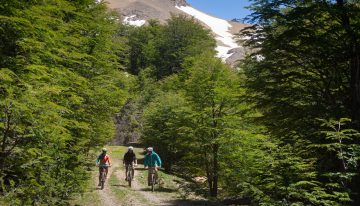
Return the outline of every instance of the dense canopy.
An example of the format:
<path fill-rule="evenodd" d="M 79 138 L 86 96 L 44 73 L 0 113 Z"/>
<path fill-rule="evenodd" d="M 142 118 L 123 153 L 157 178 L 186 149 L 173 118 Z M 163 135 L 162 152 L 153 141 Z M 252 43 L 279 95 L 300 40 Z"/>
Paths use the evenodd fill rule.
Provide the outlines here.
<path fill-rule="evenodd" d="M 26 1 L 16 0 L 0 4 L 0 205 L 69 205 L 74 195 L 84 192 L 94 166 L 94 151 L 110 142 L 116 135 L 115 117 L 121 119 L 122 144 L 134 140 L 145 146 L 153 146 L 163 160 L 165 172 L 182 177 L 191 184 L 190 188 L 206 197 L 252 205 L 317 205 L 322 206 L 359 205 L 360 106 L 360 6 L 358 1 L 253 0 L 252 13 L 247 19 L 252 26 L 241 33 L 249 37 L 243 42 L 252 52 L 233 69 L 216 57 L 214 36 L 193 18 L 174 14 L 164 25 L 153 19 L 140 28 L 121 24 L 121 15 L 107 11 L 106 4 L 90 0 L 58 0 Z M 194 182 L 192 177 L 204 177 L 206 182 Z"/>

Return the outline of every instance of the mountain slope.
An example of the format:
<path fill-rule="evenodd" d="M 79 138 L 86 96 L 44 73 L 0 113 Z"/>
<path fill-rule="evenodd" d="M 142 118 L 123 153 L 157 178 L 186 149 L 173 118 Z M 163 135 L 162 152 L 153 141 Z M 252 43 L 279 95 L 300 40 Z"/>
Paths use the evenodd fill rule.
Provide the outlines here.
<path fill-rule="evenodd" d="M 196 19 L 202 24 L 213 32 L 214 36 L 217 41 L 217 45 L 216 49 L 218 53 L 217 56 L 226 62 L 232 65 L 238 60 L 244 57 L 246 52 L 245 48 L 237 43 L 235 35 L 236 34 L 247 25 L 225 20 L 211 16 L 192 7 L 184 0 L 107 0 L 109 8 L 118 12 L 123 16 L 123 22 L 135 26 L 141 26 L 151 19 L 156 19 L 162 22 L 164 22 L 171 17 L 171 14 L 183 14 L 194 17 Z"/>

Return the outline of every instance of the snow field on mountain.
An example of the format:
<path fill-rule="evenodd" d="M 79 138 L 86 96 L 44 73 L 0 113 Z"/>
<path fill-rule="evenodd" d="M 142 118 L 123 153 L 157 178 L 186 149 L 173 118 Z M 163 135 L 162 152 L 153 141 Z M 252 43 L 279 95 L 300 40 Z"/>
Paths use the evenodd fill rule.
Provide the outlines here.
<path fill-rule="evenodd" d="M 204 23 L 211 28 L 212 31 L 218 36 L 214 37 L 225 45 L 221 46 L 217 46 L 216 49 L 217 53 L 218 51 L 217 57 L 221 58 L 221 59 L 225 60 L 233 54 L 228 54 L 231 49 L 239 47 L 239 46 L 234 39 L 234 36 L 230 33 L 229 29 L 233 26 L 230 23 L 225 20 L 220 19 L 206 14 L 195 9 L 189 6 L 176 6 L 176 8 L 194 17 Z"/>
<path fill-rule="evenodd" d="M 141 26 L 145 24 L 147 22 L 144 20 L 133 20 L 136 16 L 137 15 L 133 15 L 129 16 L 125 17 L 126 18 L 122 21 L 126 24 L 132 25 L 135 26 Z"/>

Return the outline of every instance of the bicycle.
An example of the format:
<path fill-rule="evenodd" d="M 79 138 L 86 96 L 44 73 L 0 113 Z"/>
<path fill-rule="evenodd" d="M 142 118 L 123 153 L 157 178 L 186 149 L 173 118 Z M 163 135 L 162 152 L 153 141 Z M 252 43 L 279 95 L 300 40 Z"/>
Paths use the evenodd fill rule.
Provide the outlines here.
<path fill-rule="evenodd" d="M 106 168 L 111 166 L 105 166 L 101 165 L 103 166 L 98 166 L 101 168 L 100 173 L 100 187 L 102 191 L 104 189 L 104 185 L 106 180 Z"/>
<path fill-rule="evenodd" d="M 150 177 L 150 181 L 151 191 L 154 192 L 155 188 L 156 180 L 157 182 L 156 173 L 156 168 L 154 167 L 149 167 Z"/>
<path fill-rule="evenodd" d="M 133 164 L 130 164 L 125 167 L 127 167 L 126 169 L 127 171 L 126 178 L 128 182 L 130 188 L 131 186 L 131 185 L 133 178 L 134 167 Z"/>

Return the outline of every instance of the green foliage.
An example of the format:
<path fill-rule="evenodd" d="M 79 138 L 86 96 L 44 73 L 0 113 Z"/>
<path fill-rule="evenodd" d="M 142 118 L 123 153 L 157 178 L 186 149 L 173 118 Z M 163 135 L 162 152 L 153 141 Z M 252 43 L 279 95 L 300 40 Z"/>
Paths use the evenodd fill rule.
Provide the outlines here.
<path fill-rule="evenodd" d="M 88 156 L 90 150 L 106 143 L 114 134 L 113 115 L 126 103 L 123 109 L 129 132 L 141 133 L 141 141 L 148 146 L 154 146 L 164 161 L 165 169 L 187 177 L 206 176 L 204 185 L 212 197 L 233 197 L 252 205 L 358 205 L 359 159 L 359 92 L 359 79 L 357 75 L 359 51 L 359 6 L 357 1 L 304 1 L 254 0 L 252 19 L 255 25 L 247 31 L 251 38 L 247 43 L 254 51 L 241 65 L 240 71 L 234 71 L 215 57 L 215 41 L 208 30 L 193 19 L 183 16 L 172 16 L 164 25 L 154 20 L 141 27 L 118 25 L 116 14 L 106 12 L 105 4 L 89 0 L 34 1 L 12 1 L 0 5 L 0 182 L 1 204 L 24 205 L 66 205 L 72 194 L 82 192 L 89 175 L 87 171 L 91 161 Z M 136 75 L 136 79 L 122 69 Z"/>
<path fill-rule="evenodd" d="M 356 131 L 350 129 L 358 129 L 357 123 L 359 118 L 357 97 L 359 93 L 356 88 L 359 82 L 355 71 L 358 67 L 355 59 L 359 57 L 359 8 L 356 2 L 344 1 L 270 1 L 256 0 L 251 8 L 255 11 L 250 17 L 253 23 L 257 23 L 247 32 L 252 38 L 246 43 L 254 49 L 254 53 L 241 65 L 246 77 L 245 84 L 247 91 L 246 98 L 262 115 L 253 119 L 259 125 L 264 125 L 272 138 L 281 148 L 288 148 L 279 154 L 281 158 L 275 158 L 275 161 L 289 161 L 290 165 L 296 166 L 294 170 L 290 172 L 293 176 L 288 177 L 290 184 L 280 182 L 273 190 L 296 184 L 294 196 L 288 196 L 290 192 L 279 192 L 270 199 L 286 199 L 288 205 L 297 203 L 320 205 L 341 205 L 352 204 L 350 199 L 354 200 L 354 205 L 359 204 L 358 191 L 358 174 L 344 172 L 344 160 L 356 156 L 356 152 L 350 152 L 359 141 L 352 136 Z M 333 122 L 322 125 L 316 119 L 339 119 L 343 117 L 353 118 L 353 122 L 343 132 L 339 129 L 332 132 L 318 132 L 324 130 L 324 125 L 334 129 Z M 281 169 L 278 173 L 283 178 L 289 176 Z M 304 181 L 312 183 L 304 186 Z M 344 151 L 349 149 L 350 156 Z M 288 154 L 289 155 L 281 157 L 283 153 Z M 270 155 L 277 157 L 277 153 Z M 301 176 L 301 172 L 306 176 Z"/>
<path fill-rule="evenodd" d="M 187 57 L 192 57 L 202 53 L 210 52 L 215 55 L 214 49 L 215 47 L 215 42 L 210 32 L 197 22 L 193 19 L 189 19 L 188 17 L 180 15 L 181 16 L 172 16 L 172 18 L 168 20 L 163 32 L 161 36 L 160 35 L 161 40 L 159 43 L 159 52 L 161 53 L 161 57 L 157 61 L 155 64 L 156 68 L 156 76 L 159 78 L 178 72 L 182 70 L 182 65 Z"/>
<path fill-rule="evenodd" d="M 346 128 L 347 124 L 352 121 L 349 119 L 343 118 L 337 121 L 333 120 L 328 121 L 322 120 L 323 124 L 321 125 L 328 129 L 332 129 L 329 131 L 327 130 L 320 132 L 325 135 L 325 141 L 322 143 L 315 146 L 335 155 L 341 166 L 340 171 L 325 173 L 324 175 L 330 178 L 336 184 L 340 184 L 339 187 L 347 188 L 347 186 L 351 181 L 353 177 L 357 175 L 358 165 L 359 160 L 360 156 L 360 146 L 353 143 L 356 139 L 360 137 L 360 134 L 357 130 Z"/>
<path fill-rule="evenodd" d="M 209 31 L 205 29 L 196 21 L 185 16 L 180 15 L 178 16 L 172 16 L 165 25 L 161 25 L 156 21 L 150 21 L 148 26 L 129 28 L 124 35 L 129 37 L 129 60 L 128 70 L 133 74 L 138 74 L 142 70 L 151 67 L 158 80 L 165 77 L 183 70 L 182 65 L 186 58 L 197 55 L 203 52 L 210 52 L 214 53 L 215 42 Z"/>
<path fill-rule="evenodd" d="M 242 92 L 240 88 L 238 76 L 211 53 L 204 52 L 202 55 L 187 58 L 185 62 L 182 66 L 185 69 L 177 75 L 173 75 L 166 78 L 159 82 L 160 91 L 151 99 L 151 103 L 147 106 L 144 112 L 144 128 L 142 141 L 148 145 L 153 145 L 164 160 L 166 169 L 180 172 L 184 174 L 190 172 L 196 175 L 206 175 L 208 179 L 210 192 L 212 196 L 217 196 L 219 173 L 222 169 L 219 164 L 222 153 L 222 146 L 228 142 L 238 129 L 240 119 L 238 113 L 245 106 L 239 102 L 239 96 Z"/>
<path fill-rule="evenodd" d="M 151 146 L 155 146 L 156 151 L 161 154 L 161 157 L 164 163 L 165 170 L 170 171 L 172 166 L 176 163 L 190 150 L 192 142 L 190 138 L 189 128 L 191 127 L 192 121 L 190 117 L 191 110 L 187 105 L 187 103 L 182 95 L 172 92 L 162 94 L 158 94 L 156 97 L 146 108 L 144 112 L 144 120 L 143 137 L 142 139 L 144 144 Z"/>
<path fill-rule="evenodd" d="M 106 12 L 105 6 L 91 1 L 33 1 L 26 4 L 16 4 L 21 1 L 13 1 L 13 4 L 6 4 L 6 9 L 0 16 L 0 112 L 1 147 L 0 152 L 0 192 L 5 200 L 14 205 L 44 204 L 48 205 L 65 204 L 73 193 L 81 192 L 87 177 L 87 166 L 91 160 L 87 156 L 90 149 L 105 144 L 114 134 L 113 115 L 126 100 L 128 87 L 131 80 L 121 71 L 122 67 L 118 61 L 118 54 L 123 52 L 121 38 L 114 35 L 118 29 L 114 16 Z"/>

